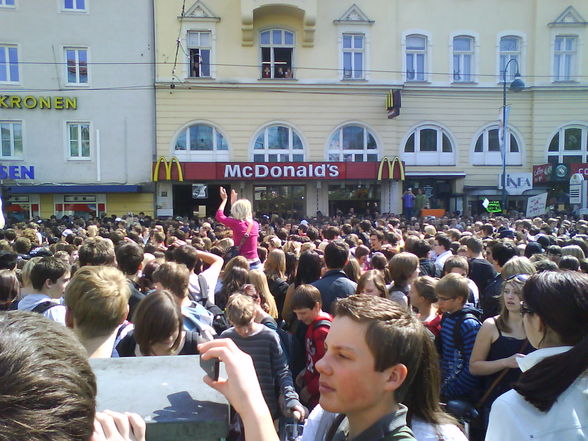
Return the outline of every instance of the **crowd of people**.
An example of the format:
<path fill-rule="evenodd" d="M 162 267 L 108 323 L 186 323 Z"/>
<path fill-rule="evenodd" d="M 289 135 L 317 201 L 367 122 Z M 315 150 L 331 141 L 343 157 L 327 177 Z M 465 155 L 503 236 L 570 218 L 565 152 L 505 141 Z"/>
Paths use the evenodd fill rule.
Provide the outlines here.
<path fill-rule="evenodd" d="M 375 440 L 588 440 L 588 221 L 564 217 L 514 220 L 504 217 L 478 218 L 326 217 L 298 220 L 275 217 L 256 220 L 250 202 L 221 188 L 221 203 L 214 219 L 155 219 L 145 216 L 32 220 L 0 229 L 0 439 L 144 439 L 145 424 L 137 415 L 95 411 L 96 385 L 87 358 L 191 355 L 222 359 L 229 378 L 205 381 L 226 395 L 235 410 L 227 440 L 270 441 L 285 436 L 287 426 L 301 427 L 299 438 L 306 441 Z"/>

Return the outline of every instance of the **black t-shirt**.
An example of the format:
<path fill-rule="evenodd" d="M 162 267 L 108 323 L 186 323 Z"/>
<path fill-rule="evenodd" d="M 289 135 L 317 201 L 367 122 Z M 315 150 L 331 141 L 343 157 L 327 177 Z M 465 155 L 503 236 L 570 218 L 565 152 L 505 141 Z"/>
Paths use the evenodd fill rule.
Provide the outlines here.
<path fill-rule="evenodd" d="M 130 331 L 119 343 L 116 348 L 120 357 L 132 357 L 136 356 L 136 352 L 135 352 L 137 344 L 134 335 L 134 331 Z M 199 334 L 195 331 L 186 331 L 186 335 L 183 347 L 177 355 L 195 355 L 199 354 L 197 347 L 198 342 L 197 338 Z"/>

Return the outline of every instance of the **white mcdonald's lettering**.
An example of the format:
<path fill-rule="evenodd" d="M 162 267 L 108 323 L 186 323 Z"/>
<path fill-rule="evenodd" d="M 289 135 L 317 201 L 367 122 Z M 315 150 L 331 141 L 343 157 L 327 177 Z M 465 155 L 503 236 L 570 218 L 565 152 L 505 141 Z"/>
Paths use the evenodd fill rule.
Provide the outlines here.
<path fill-rule="evenodd" d="M 225 170 L 224 174 L 225 178 L 232 178 L 236 177 L 237 178 L 241 178 L 241 169 L 239 165 L 232 165 L 229 164 L 225 165 Z"/>
<path fill-rule="evenodd" d="M 325 178 L 323 177 L 335 178 L 340 176 L 340 171 L 338 165 L 334 164 L 311 164 L 291 165 L 270 165 L 258 164 L 254 165 L 226 164 L 224 168 L 224 178 L 266 178 L 268 177 L 277 179 L 286 178 Z"/>

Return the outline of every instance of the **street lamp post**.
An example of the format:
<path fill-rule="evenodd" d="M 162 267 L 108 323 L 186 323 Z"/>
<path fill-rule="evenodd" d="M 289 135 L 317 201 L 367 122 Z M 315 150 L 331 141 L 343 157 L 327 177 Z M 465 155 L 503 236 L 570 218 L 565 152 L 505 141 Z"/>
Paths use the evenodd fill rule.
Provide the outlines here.
<path fill-rule="evenodd" d="M 510 85 L 509 89 L 514 92 L 519 92 L 525 88 L 525 84 L 520 78 L 521 76 L 519 72 L 519 64 L 516 58 L 511 58 L 506 64 L 502 72 L 503 92 L 502 123 L 502 182 L 502 203 L 503 211 L 507 211 L 507 200 L 506 177 L 507 147 L 507 103 L 506 99 L 507 97 L 507 82 L 506 78 L 508 70 L 508 66 L 513 62 L 515 62 L 517 67 L 514 79 Z"/>

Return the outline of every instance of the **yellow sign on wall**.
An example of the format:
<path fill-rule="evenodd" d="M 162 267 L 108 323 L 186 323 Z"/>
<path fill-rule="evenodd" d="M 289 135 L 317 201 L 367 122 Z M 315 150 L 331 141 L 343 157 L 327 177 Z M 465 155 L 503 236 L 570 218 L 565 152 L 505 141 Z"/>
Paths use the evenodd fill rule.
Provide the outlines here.
<path fill-rule="evenodd" d="M 154 166 L 153 173 L 153 181 L 155 182 L 159 181 L 159 172 L 160 166 L 163 162 L 165 169 L 165 180 L 172 180 L 172 167 L 175 163 L 177 170 L 177 179 L 179 182 L 183 182 L 183 173 L 181 164 L 177 158 L 173 157 L 168 160 L 162 155 L 156 162 Z"/>

